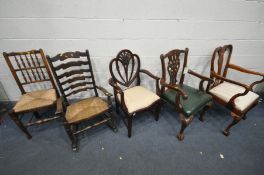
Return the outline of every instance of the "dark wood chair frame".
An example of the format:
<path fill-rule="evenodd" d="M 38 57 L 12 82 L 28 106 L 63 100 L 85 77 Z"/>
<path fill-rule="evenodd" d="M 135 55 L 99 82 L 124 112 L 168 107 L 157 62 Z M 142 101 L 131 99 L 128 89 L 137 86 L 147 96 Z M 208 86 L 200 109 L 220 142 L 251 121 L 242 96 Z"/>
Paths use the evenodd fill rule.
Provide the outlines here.
<path fill-rule="evenodd" d="M 116 108 L 116 112 L 119 113 L 119 107 L 122 107 L 121 108 L 124 113 L 127 120 L 127 122 L 126 122 L 124 117 L 121 117 L 125 124 L 128 130 L 128 136 L 130 139 L 132 132 L 132 121 L 136 114 L 141 112 L 150 111 L 154 112 L 156 116 L 155 120 L 158 121 L 159 117 L 160 110 L 162 103 L 161 99 L 155 102 L 148 107 L 132 112 L 134 113 L 129 113 L 124 100 L 124 93 L 120 86 L 121 85 L 127 88 L 129 88 L 134 82 L 136 86 L 140 86 L 141 81 L 140 80 L 140 74 L 145 74 L 156 81 L 156 93 L 159 97 L 160 93 L 159 82 L 160 78 L 154 75 L 148 71 L 140 68 L 140 59 L 138 55 L 137 54 L 133 54 L 130 50 L 126 49 L 124 49 L 119 52 L 116 57 L 110 61 L 109 67 L 110 73 L 112 78 L 109 79 L 109 83 L 113 88 L 115 100 Z M 117 78 L 114 73 L 113 70 L 113 64 L 115 64 L 116 65 L 117 71 L 121 79 Z M 124 78 L 121 74 L 119 66 L 120 62 L 122 66 L 124 71 Z M 129 73 L 128 65 L 129 66 L 130 62 L 132 66 L 131 73 Z M 119 101 L 117 95 L 120 95 L 120 99 Z M 136 68 L 136 63 L 138 64 Z"/>
<path fill-rule="evenodd" d="M 211 64 L 211 68 L 210 77 L 215 81 L 209 85 L 208 88 L 212 89 L 214 87 L 218 85 L 223 82 L 228 82 L 242 87 L 246 90 L 242 93 L 235 94 L 227 103 L 218 97 L 213 94 L 210 94 L 214 97 L 213 98 L 215 101 L 231 110 L 231 116 L 233 117 L 233 121 L 224 129 L 223 134 L 227 136 L 230 134 L 230 130 L 232 126 L 236 125 L 241 119 L 246 119 L 246 116 L 247 112 L 257 105 L 259 99 L 258 99 L 251 105 L 246 109 L 243 111 L 241 111 L 235 108 L 235 104 L 234 102 L 236 98 L 246 95 L 249 91 L 253 91 L 253 87 L 258 84 L 264 82 L 264 74 L 262 73 L 246 69 L 234 64 L 231 64 L 230 61 L 233 49 L 233 45 L 224 45 L 223 47 L 219 47 L 215 49 L 212 57 Z M 252 84 L 248 85 L 242 83 L 237 81 L 233 80 L 227 78 L 227 74 L 229 69 L 235 70 L 244 73 L 258 76 L 262 77 L 262 79 L 254 82 Z M 225 53 L 228 53 L 227 56 L 226 64 L 222 64 L 224 63 Z M 216 60 L 217 62 L 217 72 L 215 66 Z M 218 59 L 217 61 L 216 59 L 218 55 Z"/>
<path fill-rule="evenodd" d="M 166 88 L 171 89 L 177 92 L 178 95 L 176 95 L 175 104 L 175 108 L 179 115 L 181 123 L 181 127 L 180 131 L 177 135 L 177 137 L 180 141 L 184 139 L 184 131 L 187 126 L 192 122 L 193 118 L 193 113 L 189 116 L 185 116 L 183 112 L 183 109 L 181 103 L 181 99 L 184 99 L 183 100 L 188 98 L 188 94 L 180 87 L 184 82 L 185 72 L 187 68 L 187 61 L 189 49 L 187 47 L 185 50 L 181 50 L 177 49 L 171 51 L 164 55 L 162 53 L 160 56 L 162 68 L 162 77 L 160 82 L 161 84 L 161 94 L 165 93 Z M 189 69 L 188 72 L 189 74 L 201 79 L 200 83 L 199 84 L 199 90 L 204 92 L 208 92 L 208 88 L 204 89 L 204 82 L 208 82 L 209 83 L 213 81 L 213 80 L 209 78 L 199 74 Z M 208 103 L 201 111 L 199 119 L 202 121 L 204 121 L 203 117 L 206 111 L 211 107 L 212 103 Z M 182 65 L 183 67 L 181 72 L 179 72 L 179 71 L 181 63 L 180 56 L 182 54 L 184 54 L 183 64 Z M 166 84 L 166 71 L 168 71 L 169 77 L 170 82 Z M 177 77 L 178 73 L 180 73 L 180 80 L 181 81 L 177 82 Z M 168 59 L 168 64 L 166 70 L 166 66 L 165 59 Z"/>
<path fill-rule="evenodd" d="M 33 125 L 37 125 L 45 123 L 50 121 L 55 120 L 61 117 L 62 109 L 62 103 L 60 99 L 50 71 L 48 67 L 48 64 L 46 60 L 45 55 L 42 49 L 37 50 L 33 50 L 24 52 L 14 52 L 8 53 L 4 52 L 3 54 L 5 59 L 18 86 L 23 96 L 26 92 L 24 86 L 35 83 L 47 82 L 51 82 L 52 88 L 56 90 L 57 102 L 51 105 L 21 112 L 15 112 L 12 108 L 12 110 L 8 112 L 10 117 L 16 124 L 26 135 L 28 139 L 32 138 L 31 134 L 29 133 L 27 128 Z M 41 119 L 38 111 L 49 108 L 55 107 L 56 111 L 54 117 L 52 117 Z M 27 113 L 32 113 L 34 114 L 28 122 L 22 122 L 23 115 Z M 16 73 L 20 72 L 23 78 L 24 82 L 23 83 Z M 12 56 L 18 68 L 15 68 L 11 60 Z M 36 121 L 32 121 L 34 115 L 37 120 Z M 47 76 L 43 70 L 44 68 L 47 72 Z M 41 65 L 41 59 L 44 64 L 45 65 Z"/>
<path fill-rule="evenodd" d="M 63 116 L 65 116 L 67 108 L 70 104 L 67 98 L 72 95 L 76 94 L 80 92 L 89 90 L 93 90 L 96 97 L 98 97 L 98 89 L 107 97 L 108 109 L 95 116 L 91 116 L 93 118 L 99 116 L 103 116 L 103 120 L 102 120 L 91 125 L 86 126 L 83 128 L 79 129 L 78 126 L 80 123 L 91 119 L 91 118 L 85 119 L 72 123 L 67 122 L 65 118 L 64 127 L 72 143 L 72 150 L 77 152 L 78 148 L 78 134 L 79 134 L 87 130 L 97 126 L 101 124 L 107 123 L 108 126 L 115 132 L 117 132 L 116 120 L 114 115 L 112 111 L 112 102 L 111 98 L 112 94 L 110 93 L 104 88 L 100 86 L 96 85 L 94 76 L 91 62 L 89 52 L 87 49 L 86 52 L 78 52 L 80 51 L 72 52 L 66 52 L 62 54 L 59 54 L 52 58 L 47 55 L 47 59 L 53 73 L 62 97 L 63 105 Z M 82 57 L 86 57 L 88 61 L 72 61 L 55 66 L 54 67 L 53 62 L 66 60 L 69 58 L 80 58 Z M 76 66 L 81 66 L 86 64 L 89 68 L 87 69 L 71 70 L 64 73 L 60 75 L 57 74 L 57 71 L 62 69 L 64 70 L 71 67 Z M 62 82 L 59 80 L 64 77 L 67 77 L 68 79 Z M 85 72 L 90 73 L 90 76 L 85 76 L 84 74 Z M 67 83 L 71 84 L 65 88 L 62 87 Z M 65 94 L 65 91 L 71 89 L 70 93 Z M 74 89 L 81 86 L 87 86 L 80 89 Z M 84 80 L 80 84 L 79 82 L 75 83 L 75 82 L 80 80 Z M 71 78 L 72 75 L 78 75 L 80 76 Z M 92 87 L 87 87 L 88 84 Z"/>

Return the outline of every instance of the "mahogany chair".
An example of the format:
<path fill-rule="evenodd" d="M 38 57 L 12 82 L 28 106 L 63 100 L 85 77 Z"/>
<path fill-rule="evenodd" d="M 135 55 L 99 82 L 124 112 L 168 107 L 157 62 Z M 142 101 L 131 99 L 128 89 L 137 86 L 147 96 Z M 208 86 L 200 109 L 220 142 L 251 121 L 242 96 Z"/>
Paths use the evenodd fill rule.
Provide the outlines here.
<path fill-rule="evenodd" d="M 11 118 L 17 125 L 27 136 L 29 140 L 32 136 L 28 131 L 27 127 L 44 123 L 54 120 L 58 119 L 61 115 L 62 110 L 61 106 L 61 102 L 57 91 L 49 69 L 45 57 L 43 50 L 39 49 L 40 50 L 34 50 L 23 52 L 14 52 L 8 53 L 4 52 L 3 54 L 7 63 L 18 86 L 22 94 L 21 98 L 15 105 L 11 111 L 9 111 L 9 115 Z M 54 116 L 42 119 L 38 111 L 47 109 L 52 107 L 57 109 Z M 34 113 L 28 122 L 22 122 L 22 119 L 25 113 Z M 32 120 L 34 115 L 37 120 Z M 38 86 L 40 90 L 36 90 Z"/>
<path fill-rule="evenodd" d="M 186 127 L 190 124 L 193 119 L 193 115 L 201 111 L 199 120 L 203 121 L 203 117 L 207 109 L 208 110 L 212 103 L 212 97 L 206 93 L 208 89 L 204 89 L 204 82 L 211 82 L 212 80 L 195 72 L 191 70 L 187 70 L 187 66 L 188 48 L 184 50 L 180 50 L 176 49 L 171 51 L 164 55 L 163 54 L 160 56 L 162 68 L 162 77 L 160 82 L 161 84 L 161 97 L 167 102 L 173 105 L 179 114 L 180 119 L 181 123 L 181 127 L 180 132 L 176 135 L 179 140 L 184 140 L 184 131 Z M 185 75 L 186 73 L 190 74 L 201 79 L 199 87 L 199 90 L 184 84 Z M 167 72 L 169 80 L 167 83 Z"/>
<path fill-rule="evenodd" d="M 109 79 L 109 83 L 113 88 L 115 98 L 116 110 L 117 114 L 120 106 L 127 119 L 127 123 L 124 118 L 122 118 L 128 130 L 128 137 L 131 137 L 132 127 L 132 121 L 136 114 L 141 112 L 150 110 L 151 111 L 155 110 L 156 117 L 156 121 L 158 121 L 161 104 L 161 101 L 159 95 L 160 91 L 159 84 L 159 78 L 155 76 L 148 71 L 140 68 L 140 59 L 138 55 L 134 54 L 129 50 L 124 49 L 117 54 L 116 58 L 112 59 L 109 65 L 110 72 L 112 78 Z M 145 74 L 152 78 L 156 81 L 156 94 L 140 85 L 140 74 Z"/>
<path fill-rule="evenodd" d="M 62 96 L 63 104 L 63 108 L 65 120 L 64 126 L 67 133 L 72 143 L 72 150 L 77 152 L 78 148 L 78 134 L 79 134 L 89 129 L 101 124 L 106 123 L 116 132 L 117 131 L 116 122 L 114 116 L 112 112 L 112 107 L 111 98 L 112 94 L 106 91 L 103 87 L 97 86 L 95 81 L 91 62 L 88 50 L 85 52 L 68 52 L 51 57 L 47 56 L 47 59 L 53 73 L 59 89 Z M 89 94 L 88 98 L 81 99 L 79 98 L 74 101 L 70 98 L 75 96 L 72 95 L 79 93 L 81 96 Z M 97 90 L 99 90 L 108 98 L 106 99 L 100 98 Z M 83 129 L 78 127 L 82 124 L 86 125 Z M 85 121 L 90 123 L 85 124 Z M 93 121 L 99 119 L 99 121 Z"/>
<path fill-rule="evenodd" d="M 264 82 L 264 73 L 257 72 L 243 68 L 237 65 L 230 63 L 233 47 L 232 45 L 224 45 L 226 46 L 216 48 L 214 51 L 211 62 L 211 71 L 210 76 L 214 81 L 210 86 L 209 92 L 213 97 L 215 101 L 228 108 L 231 112 L 231 116 L 233 117 L 233 121 L 224 129 L 223 134 L 227 136 L 230 134 L 230 128 L 238 123 L 242 119 L 246 119 L 247 112 L 251 110 L 258 102 L 259 98 L 260 98 L 258 94 L 254 93 L 253 87 L 257 84 Z M 249 85 L 244 84 L 238 81 L 232 80 L 227 78 L 227 74 L 230 69 L 244 73 L 259 76 L 263 79 L 256 81 Z"/>

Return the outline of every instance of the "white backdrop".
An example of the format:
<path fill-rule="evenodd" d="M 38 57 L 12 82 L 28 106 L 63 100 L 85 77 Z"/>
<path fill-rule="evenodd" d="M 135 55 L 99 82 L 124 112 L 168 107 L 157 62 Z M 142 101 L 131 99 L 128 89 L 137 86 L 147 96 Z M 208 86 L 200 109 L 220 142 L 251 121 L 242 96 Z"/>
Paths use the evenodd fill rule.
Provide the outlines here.
<path fill-rule="evenodd" d="M 20 51 L 43 48 L 46 54 L 53 56 L 59 52 L 89 49 L 95 72 L 97 83 L 111 90 L 106 79 L 110 78 L 108 67 L 109 61 L 122 49 L 127 48 L 141 57 L 142 67 L 148 69 L 160 77 L 161 69 L 159 55 L 172 49 L 189 47 L 189 54 L 188 67 L 200 73 L 208 75 L 211 55 L 215 47 L 226 44 L 233 44 L 234 48 L 232 62 L 253 70 L 264 72 L 264 2 L 260 0 L 149 0 L 47 0 L 0 0 L 0 52 Z M 21 94 L 1 54 L 0 59 L 0 79 L 10 99 L 17 100 Z M 254 80 L 249 76 L 235 74 L 230 72 L 233 78 L 248 81 Z M 198 80 L 188 77 L 186 81 L 192 85 L 196 85 Z"/>

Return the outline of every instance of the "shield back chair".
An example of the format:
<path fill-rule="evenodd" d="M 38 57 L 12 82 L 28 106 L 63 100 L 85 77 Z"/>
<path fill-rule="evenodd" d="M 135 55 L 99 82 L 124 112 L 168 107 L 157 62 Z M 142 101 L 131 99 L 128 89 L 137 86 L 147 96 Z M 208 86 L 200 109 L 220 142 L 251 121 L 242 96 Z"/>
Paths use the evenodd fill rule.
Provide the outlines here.
<path fill-rule="evenodd" d="M 50 71 L 42 49 L 37 50 L 33 50 L 24 52 L 14 52 L 8 53 L 4 52 L 3 54 L 6 61 L 17 84 L 22 94 L 21 98 L 15 105 L 11 111 L 9 111 L 9 115 L 16 124 L 26 135 L 29 140 L 32 136 L 28 131 L 27 127 L 34 125 L 40 124 L 57 119 L 61 117 L 62 107 L 60 99 L 57 91 Z M 56 110 L 55 115 L 52 117 L 41 119 L 39 112 L 40 110 L 44 110 L 55 106 Z M 22 121 L 23 116 L 27 113 L 33 113 L 33 114 L 30 120 L 26 122 Z M 35 90 L 38 86 L 42 90 Z M 37 120 L 34 120 L 34 115 Z"/>
<path fill-rule="evenodd" d="M 96 85 L 91 62 L 88 50 L 85 52 L 66 52 L 62 54 L 59 54 L 52 58 L 47 56 L 48 61 L 55 78 L 63 100 L 63 108 L 65 119 L 64 127 L 72 143 L 72 150 L 77 152 L 78 148 L 78 134 L 83 132 L 98 125 L 105 123 L 116 132 L 117 130 L 116 124 L 115 117 L 112 112 L 112 107 L 111 98 L 112 94 L 108 92 L 102 87 Z M 72 98 L 74 94 L 83 93 L 88 94 L 90 91 L 89 98 L 79 99 L 73 102 Z M 99 90 L 108 98 L 104 99 L 99 97 L 97 89 Z M 81 124 L 85 124 L 85 128 L 80 128 Z M 98 121 L 94 121 L 94 119 L 101 119 Z M 86 122 L 87 120 L 89 124 Z"/>
<path fill-rule="evenodd" d="M 243 68 L 237 65 L 230 63 L 233 48 L 232 45 L 224 45 L 226 46 L 216 48 L 214 51 L 211 62 L 211 69 L 210 76 L 214 81 L 210 86 L 209 92 L 213 97 L 214 100 L 224 106 L 231 110 L 231 114 L 233 121 L 224 129 L 223 134 L 227 136 L 230 134 L 230 128 L 238 123 L 242 119 L 246 119 L 247 112 L 251 110 L 258 102 L 259 98 L 258 94 L 254 93 L 253 88 L 255 85 L 264 82 L 264 74 Z M 261 79 L 258 81 L 256 81 L 249 85 L 244 84 L 238 81 L 232 80 L 226 77 L 229 69 L 252 75 L 259 76 Z"/>
<path fill-rule="evenodd" d="M 140 64 L 140 59 L 137 54 L 133 54 L 130 50 L 124 49 L 117 54 L 116 58 L 112 59 L 109 65 L 110 75 L 111 73 L 111 78 L 109 79 L 109 83 L 113 88 L 115 99 L 116 108 L 116 112 L 119 113 L 119 106 L 125 115 L 125 119 L 123 116 L 122 118 L 128 130 L 128 137 L 131 137 L 132 129 L 132 121 L 136 115 L 138 113 L 150 110 L 150 111 L 155 112 L 156 116 L 156 121 L 158 121 L 161 104 L 161 101 L 159 95 L 160 91 L 159 84 L 159 78 L 155 76 L 145 69 L 141 69 Z M 153 92 L 141 86 L 140 85 L 141 81 L 140 80 L 140 74 L 145 74 L 152 78 L 156 81 L 156 93 Z"/>
<path fill-rule="evenodd" d="M 193 115 L 198 112 L 200 112 L 200 120 L 203 121 L 203 117 L 207 109 L 208 110 L 212 103 L 212 97 L 206 93 L 207 89 L 204 89 L 204 82 L 209 82 L 213 81 L 209 78 L 201 75 L 191 70 L 187 70 L 187 66 L 188 48 L 184 50 L 180 50 L 176 49 L 171 51 L 164 55 L 163 54 L 160 56 L 162 68 L 162 77 L 160 82 L 161 84 L 161 96 L 165 101 L 174 106 L 179 115 L 181 123 L 181 127 L 180 132 L 176 135 L 179 140 L 184 140 L 184 131 L 186 127 L 190 124 L 193 119 Z M 201 79 L 199 87 L 199 90 L 184 84 L 185 73 L 188 73 L 200 79 Z"/>

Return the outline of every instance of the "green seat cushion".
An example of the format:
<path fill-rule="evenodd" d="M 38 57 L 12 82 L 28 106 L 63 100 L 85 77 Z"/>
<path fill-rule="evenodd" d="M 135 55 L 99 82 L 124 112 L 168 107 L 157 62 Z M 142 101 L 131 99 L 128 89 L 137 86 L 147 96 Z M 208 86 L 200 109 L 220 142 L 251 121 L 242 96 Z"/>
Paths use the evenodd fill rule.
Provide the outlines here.
<path fill-rule="evenodd" d="M 208 94 L 204 92 L 191 87 L 186 85 L 181 85 L 180 87 L 182 88 L 184 92 L 188 95 L 188 99 L 185 100 L 181 97 L 180 101 L 183 108 L 183 112 L 185 116 L 188 116 L 193 114 L 199 111 L 207 104 L 211 101 L 212 101 L 212 97 Z M 170 89 L 169 89 L 164 93 L 163 93 L 161 97 L 166 101 L 172 104 L 175 104 L 175 100 L 177 93 L 177 91 Z"/>

